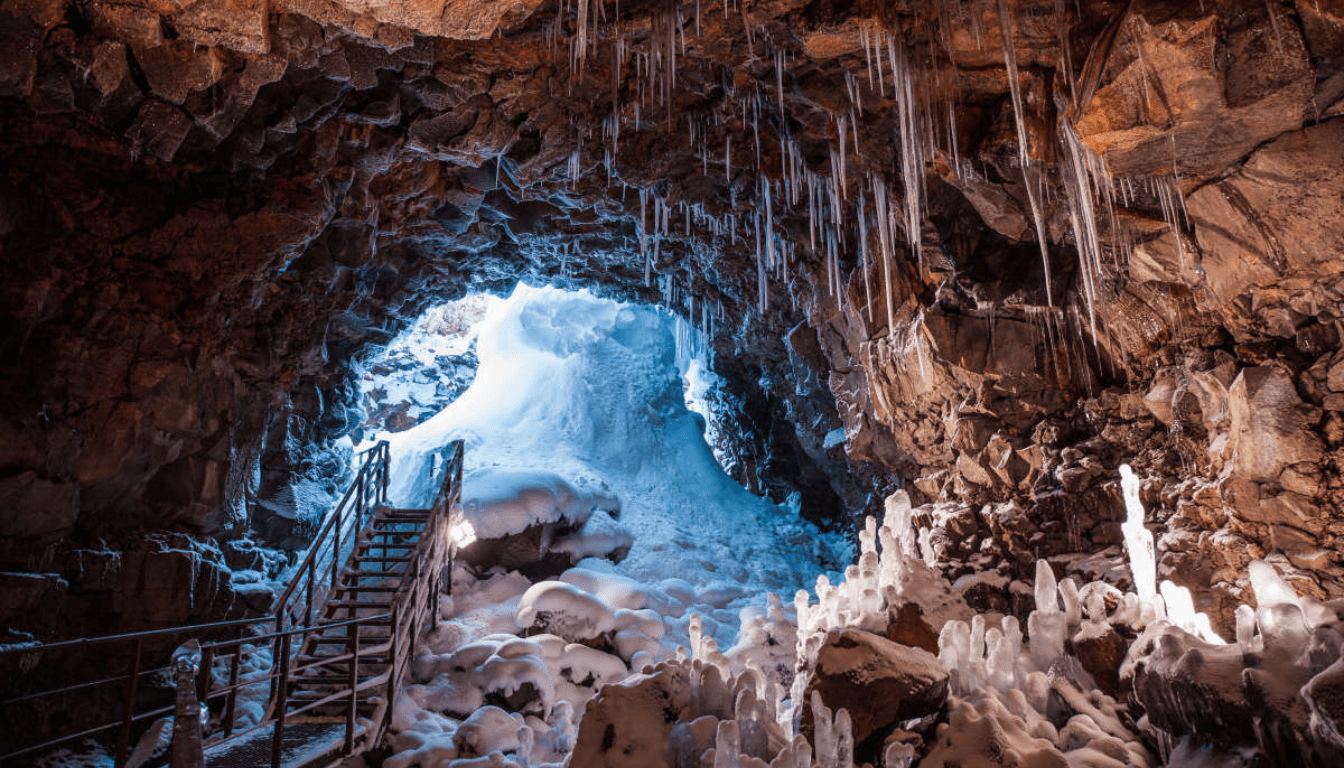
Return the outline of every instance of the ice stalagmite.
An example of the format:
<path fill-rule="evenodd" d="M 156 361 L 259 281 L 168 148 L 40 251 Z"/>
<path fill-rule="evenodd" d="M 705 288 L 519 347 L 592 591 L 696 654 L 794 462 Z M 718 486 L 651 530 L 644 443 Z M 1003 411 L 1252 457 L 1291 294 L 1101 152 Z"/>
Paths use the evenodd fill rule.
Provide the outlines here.
<path fill-rule="evenodd" d="M 1141 600 L 1150 601 L 1156 594 L 1156 564 L 1154 538 L 1144 526 L 1144 511 L 1139 496 L 1139 482 L 1131 467 L 1126 464 L 1119 467 L 1123 495 L 1128 517 L 1121 527 L 1129 557 L 1131 571 L 1136 592 Z"/>
<path fill-rule="evenodd" d="M 713 768 L 738 768 L 742 765 L 739 736 L 739 723 L 733 719 L 719 722 L 716 738 L 715 754 Z"/>

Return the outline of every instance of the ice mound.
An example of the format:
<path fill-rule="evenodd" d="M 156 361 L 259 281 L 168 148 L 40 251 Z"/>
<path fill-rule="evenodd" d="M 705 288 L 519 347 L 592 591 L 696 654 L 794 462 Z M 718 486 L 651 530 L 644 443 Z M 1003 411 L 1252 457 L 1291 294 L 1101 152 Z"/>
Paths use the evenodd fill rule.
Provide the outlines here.
<path fill-rule="evenodd" d="M 463 515 L 478 539 L 493 539 L 522 532 L 531 526 L 545 524 L 563 524 L 573 527 L 581 526 L 593 514 L 594 506 L 592 495 L 575 487 L 555 473 L 539 470 L 512 469 L 493 467 L 474 470 L 463 476 Z"/>

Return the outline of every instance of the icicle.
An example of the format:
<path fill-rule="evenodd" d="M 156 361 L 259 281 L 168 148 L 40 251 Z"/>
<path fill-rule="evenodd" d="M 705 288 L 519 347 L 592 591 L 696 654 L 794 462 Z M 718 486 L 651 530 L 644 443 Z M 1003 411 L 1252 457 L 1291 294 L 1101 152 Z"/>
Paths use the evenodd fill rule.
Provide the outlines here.
<path fill-rule="evenodd" d="M 860 257 L 860 268 L 863 274 L 865 293 L 865 307 L 869 325 L 873 324 L 873 317 L 872 306 L 873 302 L 870 275 L 869 235 L 865 209 L 866 205 L 864 196 L 861 190 L 858 205 L 859 230 L 858 234 Z"/>
<path fill-rule="evenodd" d="M 997 0 L 998 11 L 1005 63 L 1008 71 L 1010 91 L 1018 140 L 1019 159 L 1042 259 L 1048 305 L 1053 307 L 1052 281 L 1049 261 L 1048 244 L 1039 186 L 1040 180 L 1032 164 L 1028 149 L 1023 102 L 1013 39 L 1010 12 L 1004 0 Z"/>
<path fill-rule="evenodd" d="M 640 237 L 640 254 L 644 264 L 644 282 L 646 287 L 651 285 L 651 277 L 652 261 L 648 254 L 648 231 L 646 215 L 648 192 L 647 188 L 640 188 L 640 217 L 639 221 Z"/>
<path fill-rule="evenodd" d="M 577 35 L 574 47 L 574 54 L 578 69 L 578 79 L 582 81 L 587 50 L 588 30 L 589 0 L 577 0 Z"/>
<path fill-rule="evenodd" d="M 897 36 L 888 37 L 888 49 L 894 89 L 899 115 L 901 147 L 901 167 L 902 181 L 905 188 L 905 226 L 907 239 L 915 253 L 917 263 L 922 266 L 922 222 L 926 192 L 924 179 L 927 148 L 921 138 L 925 132 L 922 128 L 919 108 L 914 98 L 913 79 L 906 50 L 899 42 Z"/>
<path fill-rule="evenodd" d="M 724 167 L 725 179 L 725 185 L 731 187 L 731 134 L 726 136 Z"/>
<path fill-rule="evenodd" d="M 847 124 L 847 120 L 843 115 L 836 117 L 836 123 L 838 139 L 839 160 L 838 181 L 841 194 L 844 196 L 846 189 L 847 170 L 845 137 Z"/>

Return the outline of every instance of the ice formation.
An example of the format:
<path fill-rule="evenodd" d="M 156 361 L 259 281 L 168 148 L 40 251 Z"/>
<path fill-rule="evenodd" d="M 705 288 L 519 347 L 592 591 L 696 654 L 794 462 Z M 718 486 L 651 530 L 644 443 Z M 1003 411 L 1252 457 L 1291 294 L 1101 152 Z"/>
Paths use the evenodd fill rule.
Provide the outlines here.
<path fill-rule="evenodd" d="M 667 323 L 655 313 L 584 296 L 522 288 L 488 317 L 480 338 L 482 391 L 471 390 L 441 415 L 398 437 L 402 451 L 426 454 L 456 436 L 466 437 L 477 477 L 496 478 L 469 488 L 472 530 L 486 536 L 559 520 L 582 526 L 578 542 L 613 533 L 589 527 L 602 498 L 621 499 L 631 555 L 623 564 L 586 559 L 553 580 L 534 584 L 514 572 L 461 577 L 463 587 L 443 602 L 444 623 L 429 637 L 397 711 L 390 768 L 583 765 L 585 715 L 595 706 L 629 747 L 631 759 L 610 765 L 656 766 L 655 753 L 677 768 L 853 768 L 855 747 L 850 714 L 806 693 L 808 676 L 829 630 L 850 626 L 882 633 L 903 604 L 914 601 L 938 636 L 938 661 L 950 674 L 947 715 L 918 765 L 995 765 L 1005 758 L 1046 766 L 1156 766 L 1160 761 L 1143 742 L 1125 707 L 1098 688 L 1077 649 L 1122 631 L 1140 633 L 1120 674 L 1175 669 L 1199 656 L 1234 680 L 1242 669 L 1285 697 L 1300 696 L 1305 712 L 1325 712 L 1328 681 L 1344 676 L 1333 638 L 1334 611 L 1298 595 L 1268 564 L 1253 563 L 1249 572 L 1259 607 L 1237 611 L 1237 644 L 1224 647 L 1184 586 L 1156 579 L 1156 554 L 1131 469 L 1120 468 L 1128 518 L 1123 527 L 1135 591 L 1058 577 L 1051 562 L 1038 561 L 1034 589 L 1035 605 L 1024 625 L 1012 616 L 974 613 L 958 595 L 973 579 L 949 584 L 933 566 L 939 554 L 927 527 L 939 510 L 914 509 L 904 491 L 887 498 L 883 520 L 866 519 L 856 561 L 836 575 L 799 560 L 792 547 L 820 560 L 820 535 L 738 488 L 717 467 L 702 436 L 703 422 L 686 411 Z M 655 694 L 684 702 L 674 724 L 610 710 Z M 428 491 L 423 459 L 405 463 L 397 492 L 409 499 Z M 911 767 L 920 753 L 909 743 L 891 741 L 880 750 L 885 766 Z M 1171 739 L 1163 757 L 1197 766 L 1203 754 L 1194 743 Z M 814 728 L 811 744 L 795 731 L 801 709 L 810 707 Z M 1302 728 L 1343 743 L 1323 715 Z M 716 522 L 710 530 L 683 527 L 709 516 Z M 795 594 L 788 605 L 774 595 L 782 589 Z M 799 587 L 814 578 L 815 594 Z"/>
<path fill-rule="evenodd" d="M 560 765 L 574 748 L 578 725 L 596 690 L 671 665 L 696 670 L 698 695 L 735 726 L 738 749 L 757 753 L 730 765 L 755 766 L 763 728 L 775 734 L 781 702 L 793 677 L 795 636 L 793 609 L 771 593 L 800 588 L 844 547 L 838 540 L 800 522 L 794 512 L 749 494 L 721 471 L 704 438 L 704 419 L 687 409 L 682 380 L 690 355 L 677 355 L 676 324 L 663 313 L 575 293 L 519 286 L 511 298 L 492 307 L 479 329 L 477 380 L 454 404 L 415 428 L 390 436 L 394 463 L 392 496 L 406 507 L 424 503 L 436 487 L 429 456 L 455 437 L 467 440 L 466 521 L 478 539 L 512 534 L 539 523 L 582 525 L 576 535 L 559 543 L 580 556 L 611 547 L 602 537 L 623 537 L 630 554 L 619 564 L 588 558 L 552 580 L 534 584 L 516 573 L 455 574 L 453 598 L 442 599 L 440 628 L 426 636 L 409 685 L 403 691 L 394 726 L 392 768 Z M 778 766 L 812 767 L 791 742 Z M 722 681 L 748 681 L 753 695 L 744 698 Z M 724 726 L 724 747 L 733 742 L 733 727 Z"/>

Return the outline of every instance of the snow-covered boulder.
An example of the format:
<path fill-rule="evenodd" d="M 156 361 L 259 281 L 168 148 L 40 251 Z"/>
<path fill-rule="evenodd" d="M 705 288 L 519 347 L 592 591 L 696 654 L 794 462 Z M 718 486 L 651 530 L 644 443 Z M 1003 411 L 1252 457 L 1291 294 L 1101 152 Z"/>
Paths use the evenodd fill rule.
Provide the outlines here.
<path fill-rule="evenodd" d="M 994 694 L 976 701 L 954 701 L 948 723 L 939 726 L 933 749 L 919 763 L 920 768 L 1068 768 L 1072 765 L 1049 740 L 1029 730 L 1023 718 L 1003 705 Z"/>
<path fill-rule="evenodd" d="M 854 744 L 861 745 L 872 735 L 884 732 L 894 725 L 940 713 L 948 694 L 948 674 L 932 653 L 892 642 L 879 635 L 857 629 L 841 629 L 829 633 L 817 656 L 817 662 L 804 699 L 811 702 L 813 691 L 819 692 L 823 703 L 831 710 L 847 709 L 852 717 Z M 812 713 L 809 707 L 802 713 L 801 732 L 809 735 L 813 732 Z"/>
<path fill-rule="evenodd" d="M 519 731 L 526 727 L 524 719 L 518 715 L 509 713 L 497 707 L 485 706 L 475 712 L 457 728 L 454 738 L 454 742 L 460 757 L 482 756 L 494 751 L 512 752 L 520 748 Z"/>
<path fill-rule="evenodd" d="M 619 561 L 629 550 L 634 538 L 612 518 L 620 513 L 620 501 L 601 480 L 581 478 L 571 483 L 555 473 L 541 470 L 492 467 L 471 471 L 463 477 L 463 515 L 474 539 L 459 548 L 457 558 L 480 574 L 497 567 L 521 572 L 534 579 L 554 576 L 585 557 L 607 557 Z M 594 511 L 604 512 L 594 518 Z"/>
<path fill-rule="evenodd" d="M 543 581 L 534 585 L 525 592 L 519 604 L 515 618 L 519 629 L 528 632 L 553 634 L 575 643 L 591 643 L 616 628 L 616 615 L 606 604 L 590 593 L 576 586 L 561 581 Z"/>

